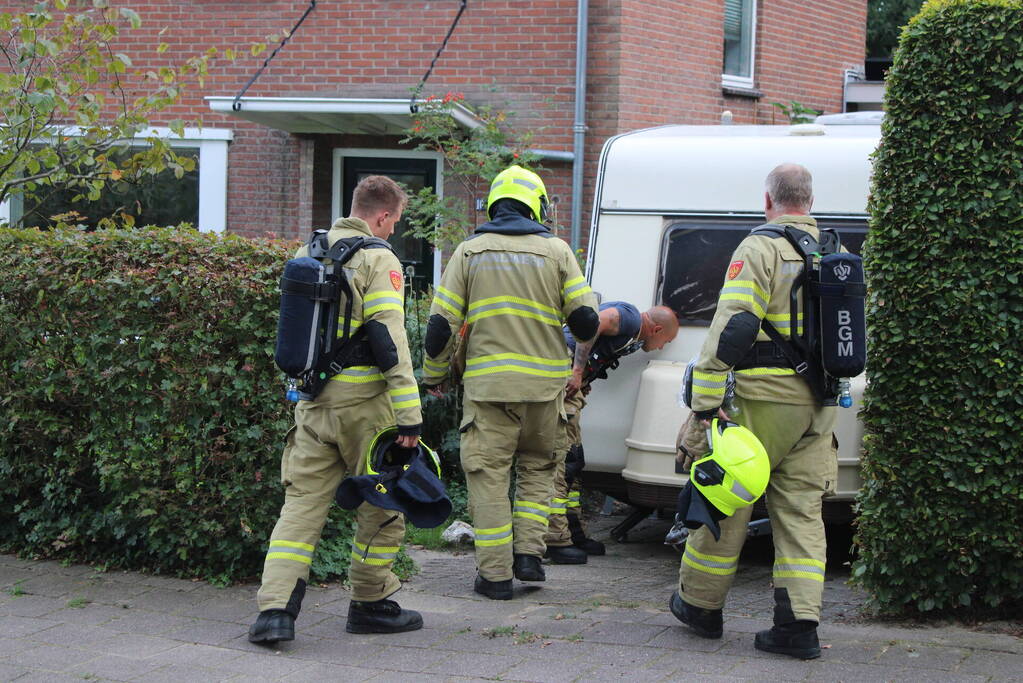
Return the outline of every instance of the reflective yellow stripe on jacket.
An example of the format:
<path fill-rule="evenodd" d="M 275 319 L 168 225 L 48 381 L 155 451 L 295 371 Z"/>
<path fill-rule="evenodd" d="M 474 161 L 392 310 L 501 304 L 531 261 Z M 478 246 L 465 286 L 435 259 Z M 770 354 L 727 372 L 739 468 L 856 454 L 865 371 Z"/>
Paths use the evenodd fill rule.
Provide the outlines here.
<path fill-rule="evenodd" d="M 482 375 L 504 372 L 513 372 L 555 378 L 571 376 L 571 362 L 569 358 L 555 359 L 550 359 L 514 353 L 501 353 L 467 359 L 466 370 L 463 376 L 467 378 Z"/>
<path fill-rule="evenodd" d="M 395 389 L 390 389 L 388 393 L 390 397 L 392 408 L 396 410 L 413 406 L 417 406 L 421 405 L 418 386 Z"/>
<path fill-rule="evenodd" d="M 396 310 L 404 315 L 403 300 L 401 293 L 390 290 L 367 293 L 363 300 L 363 319 L 368 318 L 377 313 L 386 310 Z"/>
<path fill-rule="evenodd" d="M 440 306 L 454 315 L 461 321 L 464 317 L 464 313 L 465 303 L 462 297 L 448 289 L 442 286 L 438 286 L 435 291 L 433 303 Z"/>
<path fill-rule="evenodd" d="M 586 294 L 592 292 L 591 288 L 586 283 L 584 277 L 576 277 L 565 282 L 562 291 L 563 298 L 566 303 L 573 300 L 578 297 Z"/>
<path fill-rule="evenodd" d="M 330 379 L 347 383 L 361 384 L 384 380 L 384 376 L 376 366 L 352 366 L 344 369 L 341 373 L 334 376 Z"/>
<path fill-rule="evenodd" d="M 762 289 L 754 282 L 745 280 L 732 280 L 724 283 L 719 302 L 733 300 L 748 303 L 758 317 L 762 319 L 765 315 L 770 298 L 769 294 Z"/>
<path fill-rule="evenodd" d="M 560 314 L 555 308 L 524 298 L 512 296 L 497 296 L 474 301 L 469 305 L 467 322 L 471 324 L 481 319 L 499 315 L 509 315 L 536 320 L 560 328 L 562 324 Z"/>
<path fill-rule="evenodd" d="M 717 398 L 723 401 L 726 387 L 727 373 L 708 372 L 693 370 L 692 390 L 694 394 L 701 394 Z"/>

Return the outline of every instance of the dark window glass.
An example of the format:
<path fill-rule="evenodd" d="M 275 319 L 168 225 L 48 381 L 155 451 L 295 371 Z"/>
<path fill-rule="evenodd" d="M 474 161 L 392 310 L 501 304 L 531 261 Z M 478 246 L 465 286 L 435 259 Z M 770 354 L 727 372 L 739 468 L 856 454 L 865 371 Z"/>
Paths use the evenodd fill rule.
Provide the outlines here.
<path fill-rule="evenodd" d="M 716 307 L 718 296 L 733 252 L 751 230 L 764 222 L 756 220 L 728 219 L 724 220 L 696 219 L 673 222 L 666 233 L 662 264 L 660 302 L 672 308 L 683 323 L 709 325 Z M 819 220 L 818 225 L 823 228 L 835 228 L 841 236 L 843 245 L 851 252 L 859 254 L 866 234 L 865 221 Z"/>
<path fill-rule="evenodd" d="M 195 158 L 195 170 L 184 173 L 183 178 L 176 178 L 173 171 L 166 170 L 156 175 L 145 174 L 136 182 L 121 180 L 107 182 L 99 199 L 94 201 L 84 198 L 72 202 L 75 196 L 82 193 L 81 188 L 66 189 L 62 187 L 50 188 L 49 194 L 40 194 L 42 201 L 37 204 L 28 199 L 22 202 L 22 226 L 45 228 L 61 217 L 68 223 L 84 225 L 95 230 L 99 220 L 123 211 L 135 217 L 135 225 L 173 226 L 185 222 L 197 227 L 199 210 L 199 149 L 174 149 L 179 156 Z"/>

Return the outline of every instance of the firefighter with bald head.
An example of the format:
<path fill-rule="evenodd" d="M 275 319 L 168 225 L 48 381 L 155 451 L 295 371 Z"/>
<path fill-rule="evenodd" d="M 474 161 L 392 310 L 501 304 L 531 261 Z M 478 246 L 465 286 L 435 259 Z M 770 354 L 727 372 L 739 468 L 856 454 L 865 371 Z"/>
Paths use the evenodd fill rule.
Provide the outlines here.
<path fill-rule="evenodd" d="M 493 600 L 512 599 L 512 578 L 533 582 L 546 580 L 541 561 L 559 459 L 555 443 L 566 418 L 563 404 L 565 386 L 572 373 L 572 363 L 566 354 L 562 327 L 565 323 L 577 338 L 587 342 L 595 336 L 599 324 L 595 296 L 585 281 L 571 248 L 544 225 L 549 200 L 541 178 L 523 167 L 511 166 L 494 177 L 487 202 L 489 219 L 453 252 L 432 303 L 425 342 L 424 385 L 441 385 L 448 377 L 449 361 L 457 340 L 464 350 L 464 410 L 461 425 L 461 463 L 466 475 L 478 570 L 473 590 Z M 517 477 L 513 501 L 508 498 L 512 466 Z"/>
<path fill-rule="evenodd" d="M 837 476 L 837 443 L 834 439 L 835 408 L 817 397 L 824 393 L 806 373 L 806 362 L 794 364 L 787 350 L 802 332 L 805 311 L 792 315 L 790 295 L 803 274 L 804 258 L 793 243 L 811 245 L 810 252 L 823 251 L 830 233 L 821 230 L 809 214 L 813 199 L 810 171 L 798 164 L 782 164 L 771 171 L 766 180 L 765 213 L 768 224 L 753 230 L 737 247 L 726 272 L 714 317 L 692 375 L 692 428 L 700 438 L 714 417 L 729 418 L 722 409 L 728 372 L 735 370 L 735 421 L 752 431 L 765 448 L 771 465 L 766 493 L 775 550 L 773 578 L 775 608 L 773 628 L 756 633 L 755 648 L 807 660 L 821 655 L 816 628 L 820 620 L 826 549 L 821 500 Z M 722 637 L 722 608 L 736 571 L 752 508 L 746 505 L 720 521 L 720 541 L 704 526 L 689 535 L 682 559 L 678 590 L 671 596 L 670 608 L 675 616 L 703 638 Z M 773 341 L 768 329 L 784 342 L 784 347 Z"/>
<path fill-rule="evenodd" d="M 586 536 L 580 513 L 581 488 L 578 479 L 585 465 L 580 426 L 580 415 L 593 381 L 607 377 L 607 372 L 617 367 L 619 359 L 638 350 L 653 351 L 661 349 L 677 335 L 679 324 L 674 312 L 666 306 L 656 306 L 642 313 L 633 305 L 621 300 L 600 303 L 598 334 L 591 342 L 577 342 L 569 328 L 565 328 L 564 335 L 573 364 L 573 373 L 567 385 L 565 406 L 568 420 L 558 448 L 565 453 L 565 462 L 559 468 L 548 533 L 546 537 L 547 555 L 556 564 L 584 564 L 589 555 L 604 555 L 604 544 Z"/>

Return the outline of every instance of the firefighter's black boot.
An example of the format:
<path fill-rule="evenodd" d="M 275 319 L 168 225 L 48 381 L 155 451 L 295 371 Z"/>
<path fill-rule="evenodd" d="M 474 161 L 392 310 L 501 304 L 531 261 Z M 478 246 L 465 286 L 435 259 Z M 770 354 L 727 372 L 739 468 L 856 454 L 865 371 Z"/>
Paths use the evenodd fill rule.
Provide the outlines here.
<path fill-rule="evenodd" d="M 491 581 L 477 574 L 474 584 L 474 591 L 493 600 L 510 600 L 513 596 L 512 583 L 511 579 L 500 581 Z"/>
<path fill-rule="evenodd" d="M 540 582 L 545 581 L 545 573 L 541 563 L 540 557 L 522 554 L 514 554 L 513 565 L 513 573 L 516 579 L 526 582 Z"/>
<path fill-rule="evenodd" d="M 584 551 L 587 555 L 604 556 L 606 551 L 604 544 L 591 538 L 586 537 L 578 515 L 572 514 L 567 514 L 566 517 L 571 534 L 572 544 L 576 547 Z"/>
<path fill-rule="evenodd" d="M 587 556 L 586 552 L 579 548 L 572 545 L 567 546 L 548 546 L 543 557 L 549 558 L 554 564 L 583 564 L 587 563 Z"/>
<path fill-rule="evenodd" d="M 294 617 L 285 610 L 273 609 L 261 612 L 256 621 L 249 629 L 248 640 L 253 643 L 272 645 L 278 641 L 294 641 Z"/>
<path fill-rule="evenodd" d="M 423 627 L 423 622 L 421 614 L 415 611 L 402 609 L 397 602 L 385 599 L 372 602 L 364 602 L 352 600 L 349 607 L 346 631 L 350 633 L 396 633 L 417 630 Z"/>
<path fill-rule="evenodd" d="M 755 648 L 763 651 L 787 655 L 798 659 L 807 660 L 820 657 L 821 651 L 817 631 L 817 622 L 806 620 L 798 620 L 785 624 L 776 625 L 770 629 L 758 632 L 755 637 Z"/>
<path fill-rule="evenodd" d="M 714 610 L 701 608 L 690 605 L 682 599 L 676 590 L 672 595 L 669 602 L 669 609 L 677 619 L 688 626 L 696 635 L 710 639 L 717 639 L 722 637 L 723 631 L 723 624 L 722 609 Z"/>

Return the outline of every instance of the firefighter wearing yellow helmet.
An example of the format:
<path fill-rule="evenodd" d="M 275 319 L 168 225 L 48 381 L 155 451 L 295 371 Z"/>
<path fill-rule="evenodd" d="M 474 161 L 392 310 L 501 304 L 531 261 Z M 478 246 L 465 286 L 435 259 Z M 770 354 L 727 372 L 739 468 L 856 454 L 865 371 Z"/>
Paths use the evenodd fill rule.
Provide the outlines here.
<path fill-rule="evenodd" d="M 561 328 L 565 322 L 578 340 L 590 341 L 598 328 L 595 295 L 591 292 L 567 243 L 555 237 L 545 225 L 548 197 L 540 176 L 520 166 L 510 166 L 493 179 L 487 204 L 490 220 L 456 248 L 443 275 L 432 304 L 425 342 L 424 384 L 437 386 L 445 383 L 456 339 L 464 350 L 464 412 L 461 424 L 461 463 L 466 475 L 478 570 L 473 590 L 494 600 L 512 599 L 512 576 L 521 581 L 545 581 L 541 564 L 557 465 L 564 453 L 556 453 L 555 440 L 566 419 L 563 404 L 564 388 L 572 370 Z M 508 498 L 511 467 L 517 473 L 514 500 Z"/>
<path fill-rule="evenodd" d="M 773 577 L 775 607 L 773 628 L 757 633 L 754 644 L 759 649 L 805 659 L 817 658 L 821 652 L 816 630 L 820 619 L 826 552 L 821 502 L 837 475 L 837 453 L 833 433 L 836 408 L 821 405 L 814 392 L 762 328 L 767 320 L 787 339 L 799 334 L 803 315 L 794 320 L 790 314 L 790 294 L 803 269 L 803 257 L 788 240 L 756 230 L 739 244 L 729 265 L 711 326 L 693 373 L 692 409 L 697 419 L 690 422 L 696 430 L 707 428 L 715 415 L 727 416 L 721 409 L 728 373 L 734 369 L 737 413 L 732 417 L 752 432 L 763 445 L 771 464 L 766 493 L 775 550 Z M 678 591 L 671 596 L 670 610 L 698 635 L 712 639 L 722 637 L 722 608 L 736 571 L 752 510 L 747 504 L 721 520 L 719 541 L 706 526 L 690 534 L 682 559 Z M 798 229 L 816 241 L 823 239 L 814 219 L 808 215 L 812 204 L 812 180 L 806 168 L 795 164 L 782 164 L 767 176 L 764 212 L 769 223 Z M 739 501 L 717 485 L 705 495 L 725 512 Z M 700 468 L 698 461 L 691 474 L 698 487 Z"/>

